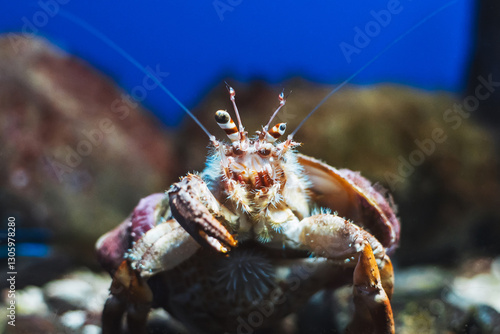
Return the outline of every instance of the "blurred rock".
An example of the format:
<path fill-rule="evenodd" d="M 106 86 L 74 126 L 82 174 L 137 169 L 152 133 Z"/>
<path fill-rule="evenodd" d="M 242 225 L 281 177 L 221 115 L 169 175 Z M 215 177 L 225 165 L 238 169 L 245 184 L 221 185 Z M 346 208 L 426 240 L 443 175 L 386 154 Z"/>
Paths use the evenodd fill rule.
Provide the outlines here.
<path fill-rule="evenodd" d="M 0 39 L 0 216 L 16 216 L 19 241 L 23 239 L 22 232 L 34 227 L 42 227 L 52 232 L 52 240 L 63 253 L 72 255 L 73 259 L 93 261 L 93 246 L 98 237 L 115 226 L 126 217 L 139 199 L 151 193 L 164 191 L 178 175 L 177 160 L 171 146 L 171 140 L 154 117 L 136 104 L 108 78 L 97 72 L 84 62 L 48 44 L 44 40 L 7 34 Z"/>
<path fill-rule="evenodd" d="M 110 284 L 110 279 L 107 274 L 97 275 L 91 272 L 85 270 L 83 271 L 77 271 L 70 274 L 61 279 L 52 281 L 43 287 L 44 294 L 46 301 L 53 310 L 57 310 L 58 314 L 73 310 L 84 310 L 92 313 L 100 313 L 107 297 Z"/>
<path fill-rule="evenodd" d="M 464 295 L 468 295 L 471 291 L 466 287 L 457 285 L 456 271 L 447 270 L 434 266 L 423 266 L 418 268 L 414 267 L 400 270 L 396 269 L 395 274 L 396 281 L 393 299 L 391 303 L 394 311 L 397 332 L 406 334 L 415 333 L 500 333 L 500 314 L 493 308 L 486 304 L 494 298 L 499 298 L 494 286 L 488 285 L 483 286 L 490 294 L 492 298 L 483 293 L 469 299 L 464 304 Z"/>
<path fill-rule="evenodd" d="M 16 318 L 16 326 L 7 326 L 5 330 L 5 334 L 38 334 L 57 333 L 66 334 L 67 332 L 62 330 L 59 326 L 55 325 L 53 319 L 49 317 L 48 318 L 37 316 L 20 316 Z"/>
<path fill-rule="evenodd" d="M 451 272 L 438 267 L 424 266 L 418 267 L 414 266 L 400 271 L 395 276 L 395 289 L 398 294 L 416 297 L 423 297 L 424 295 L 431 296 L 437 295 L 452 282 L 453 277 Z"/>
<path fill-rule="evenodd" d="M 295 138 L 304 144 L 298 151 L 323 160 L 332 166 L 359 171 L 370 180 L 379 182 L 391 191 L 398 207 L 402 225 L 402 238 L 394 259 L 402 264 L 433 262 L 454 265 L 471 255 L 500 253 L 498 240 L 500 230 L 500 167 L 493 135 L 474 121 L 476 111 L 468 118 L 462 118 L 450 110 L 463 102 L 450 94 L 426 92 L 401 86 L 380 85 L 366 88 L 345 87 L 326 101 L 298 132 Z M 294 80 L 277 87 L 258 82 L 243 84 L 228 80 L 236 91 L 236 100 L 245 129 L 251 134 L 265 124 L 278 105 L 278 95 L 284 87 L 286 93 L 293 91 L 288 97 L 286 105 L 272 123 L 287 122 L 286 135 L 291 133 L 300 122 L 333 88 Z M 186 119 L 183 134 L 176 139 L 191 149 L 180 159 L 187 164 L 187 170 L 200 170 L 206 155 L 207 137 L 191 120 Z M 211 91 L 194 112 L 218 139 L 227 139 L 212 117 L 217 109 L 233 110 L 226 89 L 222 83 Z"/>
<path fill-rule="evenodd" d="M 391 302 L 395 318 L 397 333 L 411 334 L 416 333 L 445 333 L 450 330 L 450 317 L 456 317 L 461 318 L 465 315 L 462 311 L 457 315 L 457 310 L 443 301 L 441 297 L 442 293 L 448 288 L 453 276 L 453 272 L 434 266 L 420 266 L 403 269 L 395 268 L 395 281 L 393 298 Z"/>
<path fill-rule="evenodd" d="M 36 315 L 43 316 L 48 314 L 49 310 L 45 302 L 43 292 L 41 288 L 34 286 L 28 286 L 16 294 L 17 311 L 21 314 L 28 315 Z"/>
<path fill-rule="evenodd" d="M 85 269 L 81 269 L 72 272 L 39 288 L 32 286 L 16 290 L 16 327 L 13 328 L 5 323 L 6 317 L 6 305 L 10 301 L 5 289 L 0 302 L 0 333 L 68 333 L 89 334 L 100 333 L 100 319 L 103 306 L 108 295 L 111 280 L 108 274 L 97 274 Z"/>
<path fill-rule="evenodd" d="M 82 330 L 82 334 L 99 334 L 102 332 L 100 327 L 95 325 L 85 325 Z"/>
<path fill-rule="evenodd" d="M 22 261 L 17 261 L 16 268 L 17 272 L 22 274 L 16 277 L 16 288 L 22 288 L 30 285 L 41 286 L 52 279 L 69 270 L 75 266 L 75 258 L 69 254 L 65 254 L 60 251 L 51 251 L 46 256 L 30 257 L 23 257 Z M 6 279 L 9 278 L 8 272 L 6 266 L 4 272 L 0 271 L 0 289 L 6 287 L 7 283 Z"/>
<path fill-rule="evenodd" d="M 93 291 L 92 287 L 88 282 L 76 279 L 64 279 L 50 282 L 44 288 L 47 299 L 52 308 L 59 310 L 59 312 L 64 312 L 70 310 L 86 309 L 87 303 L 86 298 L 92 295 Z"/>
<path fill-rule="evenodd" d="M 83 327 L 84 324 L 86 320 L 86 311 L 77 310 L 75 311 L 69 311 L 64 313 L 60 318 L 61 323 L 66 327 L 73 331 L 75 331 Z"/>
<path fill-rule="evenodd" d="M 467 270 L 465 277 L 462 273 L 454 278 L 450 291 L 447 295 L 448 301 L 460 308 L 466 310 L 476 306 L 485 305 L 493 309 L 498 313 L 500 313 L 500 256 L 493 261 L 490 261 L 491 266 L 488 271 L 481 270 L 471 277 L 470 270 Z M 478 262 L 483 262 L 483 260 L 479 258 Z"/>

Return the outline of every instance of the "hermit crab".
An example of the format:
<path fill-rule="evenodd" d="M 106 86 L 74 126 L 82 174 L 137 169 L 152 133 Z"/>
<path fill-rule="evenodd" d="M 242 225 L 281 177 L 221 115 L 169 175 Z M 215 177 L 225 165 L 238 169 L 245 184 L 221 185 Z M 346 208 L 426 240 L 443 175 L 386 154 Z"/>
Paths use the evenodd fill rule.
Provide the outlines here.
<path fill-rule="evenodd" d="M 394 333 L 394 323 L 390 301 L 393 290 L 393 270 L 389 256 L 398 246 L 400 225 L 390 196 L 357 173 L 346 169 L 336 169 L 318 160 L 295 152 L 299 143 L 293 140 L 294 131 L 286 140 L 278 141 L 287 128 L 284 122 L 270 128 L 272 119 L 287 102 L 282 92 L 279 96 L 279 106 L 265 126 L 252 137 L 244 130 L 235 101 L 235 90 L 228 88 L 238 123 L 238 128 L 227 111 L 220 110 L 215 113 L 215 120 L 226 133 L 230 143 L 220 141 L 210 134 L 210 152 L 205 170 L 200 173 L 188 173 L 163 194 L 154 194 L 142 199 L 131 215 L 119 226 L 101 237 L 96 245 L 100 262 L 112 275 L 112 286 L 102 314 L 103 333 L 120 333 L 125 325 L 130 333 L 145 333 L 148 315 L 151 307 L 162 307 L 192 333 L 249 333 L 274 326 L 290 313 L 294 312 L 318 291 L 353 284 L 354 315 L 346 330 L 351 333 Z"/>

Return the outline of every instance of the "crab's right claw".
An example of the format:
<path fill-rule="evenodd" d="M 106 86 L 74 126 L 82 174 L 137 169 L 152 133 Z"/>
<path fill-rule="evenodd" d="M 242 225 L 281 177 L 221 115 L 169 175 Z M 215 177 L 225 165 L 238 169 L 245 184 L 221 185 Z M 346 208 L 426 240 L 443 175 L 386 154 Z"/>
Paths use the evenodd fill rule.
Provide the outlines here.
<path fill-rule="evenodd" d="M 215 212 L 219 210 L 219 205 L 217 201 L 213 196 L 206 185 L 200 177 L 192 174 L 189 174 L 179 182 L 173 185 L 168 192 L 170 208 L 173 216 L 182 227 L 199 243 L 203 246 L 211 248 L 222 253 L 227 253 L 233 247 L 237 246 L 237 242 L 231 234 L 213 215 L 210 211 Z"/>

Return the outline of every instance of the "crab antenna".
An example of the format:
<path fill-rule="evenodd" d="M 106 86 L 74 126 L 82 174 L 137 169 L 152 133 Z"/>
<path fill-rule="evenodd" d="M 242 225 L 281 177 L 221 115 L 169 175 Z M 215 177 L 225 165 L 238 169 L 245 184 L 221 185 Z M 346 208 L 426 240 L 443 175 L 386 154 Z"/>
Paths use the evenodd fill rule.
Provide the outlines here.
<path fill-rule="evenodd" d="M 146 75 L 150 79 L 156 83 L 169 97 L 187 113 L 207 135 L 212 143 L 216 143 L 215 135 L 214 137 L 184 104 L 179 100 L 176 97 L 171 91 L 164 86 L 158 78 L 151 73 L 133 57 L 122 48 L 98 30 L 85 21 L 74 15 L 61 9 L 59 13 L 65 18 L 78 25 L 102 41 Z"/>
<path fill-rule="evenodd" d="M 228 90 L 230 95 L 230 99 L 233 105 L 234 110 L 237 118 L 239 129 L 239 131 L 242 137 L 243 137 L 243 133 L 244 129 L 242 125 L 242 124 L 238 110 L 238 109 L 235 102 L 235 90 L 230 86 L 229 86 L 226 81 L 226 87 Z"/>
<path fill-rule="evenodd" d="M 273 114 L 272 115 L 270 119 L 264 128 L 264 130 L 266 133 L 272 121 L 279 111 L 285 104 L 286 103 L 286 99 L 284 95 L 284 94 L 283 90 L 279 95 L 280 104 Z"/>
<path fill-rule="evenodd" d="M 226 134 L 232 142 L 237 141 L 239 138 L 239 133 L 237 128 L 234 122 L 227 111 L 223 110 L 218 110 L 215 114 L 215 119 L 221 129 L 223 129 L 226 133 Z"/>

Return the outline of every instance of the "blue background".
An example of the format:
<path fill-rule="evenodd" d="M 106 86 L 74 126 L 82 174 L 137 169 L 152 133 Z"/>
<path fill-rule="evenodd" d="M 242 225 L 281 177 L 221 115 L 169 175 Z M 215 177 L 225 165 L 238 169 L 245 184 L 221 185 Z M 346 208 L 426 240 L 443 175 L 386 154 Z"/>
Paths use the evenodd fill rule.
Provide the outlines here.
<path fill-rule="evenodd" d="M 426 0 L 419 1 L 399 0 L 400 13 L 391 15 L 391 21 L 371 37 L 369 42 L 347 61 L 340 47 L 342 42 L 354 45 L 355 27 L 363 30 L 374 18 L 370 11 L 380 12 L 398 1 L 316 1 L 312 2 L 227 0 L 199 2 L 187 1 L 106 1 L 98 3 L 69 0 L 44 0 L 4 4 L 0 13 L 0 32 L 26 32 L 45 37 L 69 53 L 79 56 L 111 77 L 128 92 L 143 82 L 144 74 L 114 48 L 114 43 L 144 66 L 158 67 L 169 74 L 162 83 L 183 103 L 190 109 L 215 85 L 227 78 L 245 81 L 260 79 L 274 83 L 298 76 L 320 83 L 337 84 L 350 77 L 400 37 L 405 36 L 352 80 L 353 84 L 370 84 L 384 82 L 394 82 L 431 90 L 443 90 L 458 92 L 463 91 L 473 45 L 472 36 L 475 12 L 473 0 L 442 1 Z M 160 89 L 149 90 L 142 103 L 153 111 L 168 125 L 175 125 L 184 117 L 182 109 Z M 80 19 L 88 23 L 87 28 L 77 23 Z M 450 5 L 432 16 L 438 10 L 446 4 Z M 426 20 L 415 29 L 410 30 L 422 20 Z"/>

